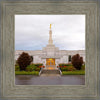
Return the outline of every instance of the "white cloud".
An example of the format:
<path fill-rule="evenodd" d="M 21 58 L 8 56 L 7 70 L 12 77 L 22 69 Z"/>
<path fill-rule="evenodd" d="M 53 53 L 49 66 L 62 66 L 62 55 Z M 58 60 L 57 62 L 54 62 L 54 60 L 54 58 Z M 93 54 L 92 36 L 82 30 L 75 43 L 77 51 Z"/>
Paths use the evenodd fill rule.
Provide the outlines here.
<path fill-rule="evenodd" d="M 55 46 L 59 47 L 59 49 L 74 50 L 81 50 L 85 49 L 85 15 L 15 15 L 15 49 L 18 50 L 39 50 L 46 46 L 48 42 L 49 36 L 49 25 L 52 24 L 52 36 Z"/>

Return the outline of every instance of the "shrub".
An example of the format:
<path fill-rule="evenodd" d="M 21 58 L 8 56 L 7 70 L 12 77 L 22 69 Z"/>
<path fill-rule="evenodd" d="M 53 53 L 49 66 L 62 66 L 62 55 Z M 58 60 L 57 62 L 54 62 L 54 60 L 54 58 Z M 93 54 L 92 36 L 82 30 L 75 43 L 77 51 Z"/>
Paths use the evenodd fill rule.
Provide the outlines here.
<path fill-rule="evenodd" d="M 26 71 L 29 72 L 27 71 L 32 72 L 33 70 L 33 68 L 31 67 L 26 67 Z"/>
<path fill-rule="evenodd" d="M 73 66 L 68 66 L 67 69 L 67 71 L 75 71 L 77 69 Z"/>
<path fill-rule="evenodd" d="M 23 52 L 19 57 L 17 61 L 19 66 L 20 66 L 20 70 L 25 70 L 28 65 L 30 65 L 31 62 L 31 58 L 28 53 Z"/>
<path fill-rule="evenodd" d="M 81 70 L 85 70 L 85 65 L 82 65 Z"/>
<path fill-rule="evenodd" d="M 73 56 L 72 59 L 72 63 L 74 67 L 78 70 L 80 70 L 83 63 L 83 58 L 79 56 L 81 55 L 77 54 Z"/>
<path fill-rule="evenodd" d="M 68 71 L 68 68 L 66 67 L 61 67 L 61 69 L 60 67 L 61 71 Z"/>
<path fill-rule="evenodd" d="M 45 66 L 39 66 L 39 68 L 45 68 Z"/>
<path fill-rule="evenodd" d="M 17 60 L 15 62 L 15 66 L 19 66 Z"/>
<path fill-rule="evenodd" d="M 67 63 L 66 66 L 72 66 L 72 63 Z"/>
<path fill-rule="evenodd" d="M 20 71 L 20 67 L 17 65 L 15 65 L 15 71 Z"/>
<path fill-rule="evenodd" d="M 41 63 L 36 63 L 38 64 L 33 64 L 38 67 L 44 65 Z"/>
<path fill-rule="evenodd" d="M 77 69 L 73 66 L 65 66 L 60 68 L 62 72 L 63 71 L 75 71 Z"/>
<path fill-rule="evenodd" d="M 71 63 L 67 63 L 65 64 L 63 63 L 58 65 L 61 67 L 68 66 L 72 66 L 72 64 Z"/>
<path fill-rule="evenodd" d="M 36 67 L 34 64 L 30 64 L 32 65 L 28 65 L 26 68 L 26 71 L 31 71 L 29 72 L 35 71 Z"/>
<path fill-rule="evenodd" d="M 38 68 L 38 67 L 34 70 L 36 71 L 40 71 L 41 68 Z"/>
<path fill-rule="evenodd" d="M 62 63 L 60 64 L 58 65 L 60 66 L 64 66 L 64 64 Z"/>

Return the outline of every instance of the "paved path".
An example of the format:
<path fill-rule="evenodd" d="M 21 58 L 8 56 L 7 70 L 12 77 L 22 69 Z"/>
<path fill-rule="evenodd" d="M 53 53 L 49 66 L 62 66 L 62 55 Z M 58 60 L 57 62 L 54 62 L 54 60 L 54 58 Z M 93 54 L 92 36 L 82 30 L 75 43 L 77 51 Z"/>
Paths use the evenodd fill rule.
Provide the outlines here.
<path fill-rule="evenodd" d="M 16 75 L 15 78 L 15 84 L 18 85 L 84 85 L 85 83 L 85 75 L 68 75 L 64 76 L 56 75 L 57 76 L 53 75 L 43 75 L 39 76 L 29 75 Z"/>

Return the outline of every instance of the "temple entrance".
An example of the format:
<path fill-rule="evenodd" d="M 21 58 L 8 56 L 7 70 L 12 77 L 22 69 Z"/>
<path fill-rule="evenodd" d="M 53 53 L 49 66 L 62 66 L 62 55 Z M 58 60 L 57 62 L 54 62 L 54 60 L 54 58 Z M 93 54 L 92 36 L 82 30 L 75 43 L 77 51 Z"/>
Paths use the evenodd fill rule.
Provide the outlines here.
<path fill-rule="evenodd" d="M 55 59 L 53 58 L 47 58 L 46 61 L 46 69 L 52 70 L 56 68 L 55 61 Z"/>
<path fill-rule="evenodd" d="M 55 65 L 55 59 L 53 58 L 48 58 L 47 57 L 46 62 L 47 67 L 49 64 L 49 66 L 52 65 L 50 66 Z"/>

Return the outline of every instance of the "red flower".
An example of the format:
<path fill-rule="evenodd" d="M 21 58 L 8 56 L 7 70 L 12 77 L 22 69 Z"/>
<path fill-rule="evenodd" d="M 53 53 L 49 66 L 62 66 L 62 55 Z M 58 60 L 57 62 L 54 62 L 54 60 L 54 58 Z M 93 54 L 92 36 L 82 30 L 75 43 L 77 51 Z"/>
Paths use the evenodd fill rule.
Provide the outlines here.
<path fill-rule="evenodd" d="M 45 66 L 42 67 L 45 68 Z"/>
<path fill-rule="evenodd" d="M 39 68 L 42 68 L 42 66 L 39 66 Z"/>

